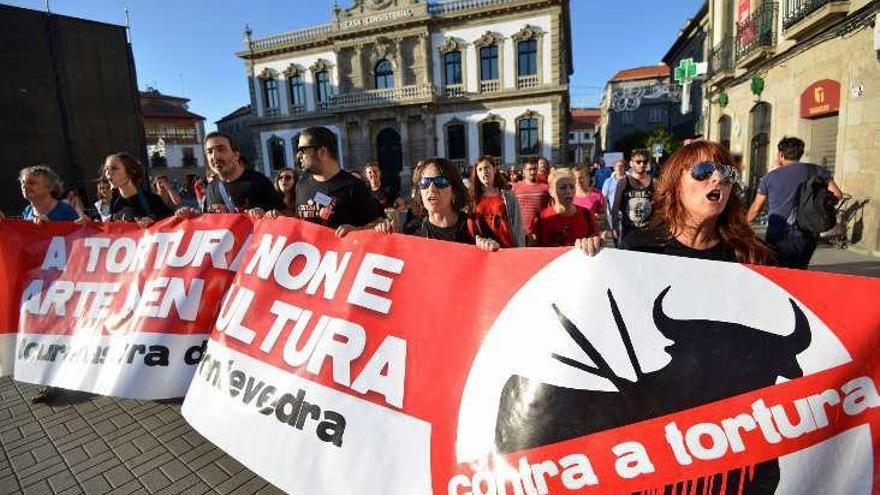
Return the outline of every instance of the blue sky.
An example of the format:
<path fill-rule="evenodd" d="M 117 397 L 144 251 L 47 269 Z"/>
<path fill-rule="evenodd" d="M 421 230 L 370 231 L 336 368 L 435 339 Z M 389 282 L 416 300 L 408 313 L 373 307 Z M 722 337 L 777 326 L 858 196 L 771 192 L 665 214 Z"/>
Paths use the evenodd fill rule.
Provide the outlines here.
<path fill-rule="evenodd" d="M 116 24 L 125 24 L 124 8 L 130 9 L 133 43 L 139 87 L 154 86 L 163 92 L 191 98 L 190 110 L 206 117 L 206 129 L 213 130 L 215 121 L 248 101 L 244 64 L 233 53 L 242 49 L 244 23 L 249 23 L 258 37 L 330 21 L 334 0 L 49 0 L 51 10 L 56 13 Z M 575 72 L 571 83 L 572 103 L 577 106 L 596 106 L 606 80 L 620 69 L 658 63 L 688 19 L 697 12 L 703 0 L 571 0 L 574 61 Z M 39 10 L 45 10 L 45 0 L 14 0 L 1 3 Z M 342 7 L 350 5 L 350 0 L 338 0 Z"/>

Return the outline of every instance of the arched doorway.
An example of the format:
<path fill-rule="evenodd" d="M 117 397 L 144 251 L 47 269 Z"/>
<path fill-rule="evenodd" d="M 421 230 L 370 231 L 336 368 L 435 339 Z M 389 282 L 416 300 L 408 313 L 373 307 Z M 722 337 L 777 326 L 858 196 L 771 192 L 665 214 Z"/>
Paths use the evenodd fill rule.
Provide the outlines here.
<path fill-rule="evenodd" d="M 382 173 L 382 181 L 384 185 L 392 190 L 397 194 L 400 190 L 400 175 L 402 168 L 402 150 L 400 134 L 394 128 L 385 128 L 377 135 L 377 157 Z"/>
<path fill-rule="evenodd" d="M 275 136 L 270 139 L 268 143 L 270 162 L 272 170 L 276 171 L 287 167 L 286 160 L 284 142 L 280 137 Z"/>
<path fill-rule="evenodd" d="M 769 145 L 770 141 L 771 123 L 771 104 L 764 102 L 760 102 L 754 106 L 750 113 L 751 130 L 749 172 L 749 200 L 754 198 L 757 188 L 758 181 L 767 173 Z"/>

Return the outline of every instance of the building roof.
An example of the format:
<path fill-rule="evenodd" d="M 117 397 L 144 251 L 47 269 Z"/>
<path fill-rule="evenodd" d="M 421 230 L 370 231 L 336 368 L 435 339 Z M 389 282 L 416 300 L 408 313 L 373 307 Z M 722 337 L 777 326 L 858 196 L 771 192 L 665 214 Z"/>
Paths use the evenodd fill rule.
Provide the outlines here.
<path fill-rule="evenodd" d="M 186 119 L 201 120 L 205 120 L 205 117 L 191 112 L 186 108 L 186 104 L 190 99 L 163 94 L 156 90 L 151 88 L 147 90 L 139 93 L 142 117 L 147 118 Z"/>
<path fill-rule="evenodd" d="M 252 109 L 250 105 L 246 105 L 240 107 L 229 114 L 220 118 L 220 119 L 215 122 L 215 124 L 219 124 L 227 121 L 239 118 L 244 117 L 250 116 L 252 113 Z"/>
<path fill-rule="evenodd" d="M 571 110 L 571 129 L 585 129 L 594 128 L 598 123 L 601 117 L 601 110 L 597 108 L 575 108 Z"/>
<path fill-rule="evenodd" d="M 669 67 L 664 64 L 660 64 L 658 65 L 646 66 L 627 69 L 622 70 L 613 76 L 610 82 L 617 82 L 639 80 L 648 79 L 665 78 L 669 76 L 670 71 Z"/>
<path fill-rule="evenodd" d="M 688 40 L 698 34 L 700 24 L 706 20 L 708 13 L 708 1 L 704 1 L 700 8 L 694 17 L 688 19 L 684 27 L 680 30 L 676 40 L 664 56 L 662 60 L 667 64 L 673 65 L 678 61 L 672 60 L 674 56 Z"/>

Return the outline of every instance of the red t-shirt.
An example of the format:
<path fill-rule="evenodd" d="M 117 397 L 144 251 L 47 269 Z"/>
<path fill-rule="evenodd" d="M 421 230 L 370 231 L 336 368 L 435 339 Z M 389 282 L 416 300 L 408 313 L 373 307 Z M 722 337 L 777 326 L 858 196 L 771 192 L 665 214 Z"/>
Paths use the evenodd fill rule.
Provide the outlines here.
<path fill-rule="evenodd" d="M 527 235 L 532 235 L 536 233 L 532 229 L 533 220 L 538 216 L 542 208 L 546 207 L 550 198 L 547 184 L 529 184 L 525 182 L 519 182 L 514 185 L 512 190 L 519 204 L 524 228 Z"/>
<path fill-rule="evenodd" d="M 475 211 L 478 222 L 478 228 L 482 231 L 481 235 L 495 239 L 502 248 L 507 248 L 514 247 L 513 239 L 511 234 L 510 225 L 507 214 L 507 209 L 501 194 L 492 196 L 485 196 L 476 204 Z"/>
<path fill-rule="evenodd" d="M 535 217 L 533 226 L 538 238 L 538 245 L 544 247 L 550 247 L 573 246 L 577 239 L 598 235 L 598 229 L 592 214 L 587 210 L 577 206 L 575 214 L 567 217 L 558 214 L 549 206 L 540 212 L 539 216 Z"/>

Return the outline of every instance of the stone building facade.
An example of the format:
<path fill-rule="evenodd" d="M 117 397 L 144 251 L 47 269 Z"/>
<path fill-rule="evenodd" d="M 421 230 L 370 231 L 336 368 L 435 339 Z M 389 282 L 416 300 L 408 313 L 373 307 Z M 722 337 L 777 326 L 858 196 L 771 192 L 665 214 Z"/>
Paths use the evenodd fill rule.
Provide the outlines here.
<path fill-rule="evenodd" d="M 804 161 L 820 164 L 833 173 L 835 180 L 858 206 L 849 224 L 855 251 L 880 255 L 880 81 L 879 42 L 876 33 L 880 3 L 876 0 L 790 0 L 783 2 L 752 0 L 711 0 L 709 6 L 711 55 L 709 79 L 704 86 L 705 97 L 709 100 L 707 120 L 710 138 L 728 145 L 732 151 L 743 154 L 746 181 L 752 195 L 759 179 L 776 165 L 776 145 L 783 136 L 798 136 L 806 142 Z"/>
<path fill-rule="evenodd" d="M 596 157 L 596 146 L 597 126 L 601 117 L 601 110 L 597 108 L 573 108 L 571 111 L 571 121 L 569 126 L 568 147 L 568 163 L 576 165 L 591 165 Z"/>
<path fill-rule="evenodd" d="M 257 154 L 250 123 L 253 113 L 251 105 L 245 105 L 222 117 L 215 122 L 218 131 L 225 133 L 233 137 L 238 145 L 241 158 L 245 160 L 249 167 L 253 167 L 255 163 Z"/>
<path fill-rule="evenodd" d="M 568 115 L 568 84 L 572 69 L 569 0 L 454 0 L 437 3 L 414 0 L 355 0 L 350 8 L 334 10 L 331 23 L 258 39 L 246 32 L 245 49 L 237 55 L 245 61 L 254 112 L 251 124 L 255 137 L 258 166 L 268 175 L 275 169 L 295 164 L 298 133 L 312 125 L 328 126 L 339 137 L 341 162 L 347 168 L 357 168 L 372 160 L 379 161 L 389 184 L 407 189 L 412 166 L 420 159 L 435 156 L 450 158 L 463 168 L 485 153 L 507 166 L 517 165 L 530 156 L 543 155 L 558 163 L 564 162 Z"/>
<path fill-rule="evenodd" d="M 188 107 L 189 99 L 163 94 L 151 87 L 140 93 L 140 104 L 145 134 L 150 176 L 165 175 L 173 182 L 180 184 L 189 184 L 195 176 L 204 176 L 206 163 L 203 148 L 205 118 L 190 111 Z"/>

